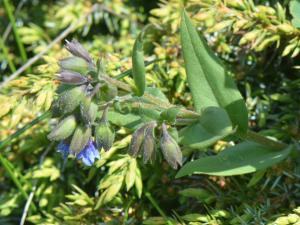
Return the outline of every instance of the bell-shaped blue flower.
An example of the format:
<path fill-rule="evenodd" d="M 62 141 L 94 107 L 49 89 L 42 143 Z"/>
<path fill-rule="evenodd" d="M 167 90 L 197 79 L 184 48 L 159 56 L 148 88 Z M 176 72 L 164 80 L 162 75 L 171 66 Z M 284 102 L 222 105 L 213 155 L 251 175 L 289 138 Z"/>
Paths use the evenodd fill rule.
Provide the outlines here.
<path fill-rule="evenodd" d="M 87 166 L 91 166 L 94 162 L 95 158 L 99 159 L 100 161 L 100 156 L 93 142 L 92 138 L 90 138 L 88 144 L 77 154 L 76 158 L 77 160 L 82 159 L 82 162 Z"/>
<path fill-rule="evenodd" d="M 61 140 L 57 148 L 56 152 L 61 152 L 62 157 L 63 159 L 67 159 L 69 154 L 70 154 L 69 147 L 70 149 L 70 143 L 64 143 L 64 140 Z"/>

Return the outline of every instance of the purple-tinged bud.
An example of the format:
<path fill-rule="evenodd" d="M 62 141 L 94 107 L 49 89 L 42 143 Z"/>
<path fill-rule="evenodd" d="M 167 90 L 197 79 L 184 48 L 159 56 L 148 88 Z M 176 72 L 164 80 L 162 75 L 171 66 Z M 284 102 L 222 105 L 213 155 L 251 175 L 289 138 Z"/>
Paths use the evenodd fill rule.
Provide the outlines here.
<path fill-rule="evenodd" d="M 177 162 L 181 167 L 182 165 L 182 153 L 180 148 L 178 144 L 175 140 L 175 139 L 170 136 L 167 131 L 166 126 L 163 122 L 162 126 L 163 130 L 163 135 L 161 145 L 162 151 L 165 158 L 168 163 L 172 168 L 177 169 Z"/>
<path fill-rule="evenodd" d="M 76 119 L 74 115 L 70 115 L 62 120 L 52 131 L 48 136 L 47 136 L 50 141 L 61 140 L 65 139 L 73 133 L 76 127 L 77 123 L 76 124 Z"/>
<path fill-rule="evenodd" d="M 115 132 L 113 128 L 106 118 L 102 118 L 99 124 L 95 126 L 95 137 L 98 150 L 101 151 L 102 147 L 105 151 L 109 151 L 113 144 L 115 136 Z"/>
<path fill-rule="evenodd" d="M 137 157 L 138 154 L 142 145 L 145 134 L 145 129 L 146 129 L 148 125 L 146 124 L 137 130 L 133 133 L 131 141 L 128 152 L 132 157 Z"/>
<path fill-rule="evenodd" d="M 145 165 L 150 158 L 151 165 L 152 164 L 154 164 L 156 157 L 156 151 L 155 153 L 156 147 L 156 143 L 153 137 L 154 126 L 150 126 L 148 129 L 144 139 L 143 146 L 143 160 Z"/>
<path fill-rule="evenodd" d="M 91 128 L 83 125 L 81 125 L 77 127 L 73 135 L 72 140 L 70 144 L 70 154 L 75 155 L 79 153 L 88 143 L 89 139 L 90 141 L 91 133 Z"/>
<path fill-rule="evenodd" d="M 69 84 L 76 85 L 82 84 L 87 82 L 89 80 L 86 77 L 79 73 L 69 70 L 60 70 L 59 73 L 62 76 L 57 78 L 57 80 L 58 80 L 65 83 Z"/>
<path fill-rule="evenodd" d="M 85 123 L 89 125 L 95 121 L 98 109 L 98 105 L 97 100 L 96 98 L 90 95 L 86 97 L 85 97 L 80 104 L 80 110 L 83 120 L 84 118 Z"/>
<path fill-rule="evenodd" d="M 89 53 L 84 47 L 84 46 L 80 44 L 77 40 L 73 38 L 71 43 L 67 39 L 66 42 L 67 42 L 66 46 L 65 46 L 68 51 L 73 55 L 84 59 L 89 63 L 93 65 L 94 64 L 91 57 Z"/>
<path fill-rule="evenodd" d="M 107 121 L 106 116 L 108 110 L 111 105 L 110 103 L 108 104 L 107 104 L 103 112 L 103 114 L 100 122 L 99 125 L 95 126 L 95 137 L 98 150 L 101 151 L 102 147 L 105 151 L 109 151 L 113 144 L 115 136 L 115 132 L 113 128 L 109 122 Z"/>
<path fill-rule="evenodd" d="M 57 63 L 61 68 L 65 70 L 69 70 L 77 72 L 82 74 L 85 75 L 90 71 L 96 71 L 96 70 L 95 66 L 89 63 L 85 60 L 81 58 L 77 57 L 67 57 L 59 60 Z"/>
<path fill-rule="evenodd" d="M 71 89 L 62 95 L 61 94 L 60 101 L 60 109 L 62 110 L 62 114 L 68 113 L 73 111 L 80 103 L 86 95 L 87 89 L 88 84 L 82 84 Z"/>
<path fill-rule="evenodd" d="M 94 145 L 92 138 L 90 137 L 88 142 L 82 150 L 78 153 L 76 158 L 77 160 L 82 159 L 82 162 L 87 166 L 91 166 L 94 162 L 95 158 L 99 159 L 100 161 L 100 156 L 97 150 Z"/>

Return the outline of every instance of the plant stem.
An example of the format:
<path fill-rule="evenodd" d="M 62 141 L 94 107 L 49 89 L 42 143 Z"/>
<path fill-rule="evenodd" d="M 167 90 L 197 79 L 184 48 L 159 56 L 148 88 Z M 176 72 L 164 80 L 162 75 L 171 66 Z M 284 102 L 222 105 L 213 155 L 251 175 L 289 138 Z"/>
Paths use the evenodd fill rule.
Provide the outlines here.
<path fill-rule="evenodd" d="M 266 137 L 252 131 L 248 130 L 249 131 L 245 134 L 241 133 L 237 131 L 235 134 L 239 137 L 243 139 L 255 142 L 272 148 L 280 151 L 281 150 L 285 149 L 289 146 L 287 145 L 277 141 L 272 140 Z"/>
<path fill-rule="evenodd" d="M 148 100 L 154 104 L 161 106 L 166 108 L 175 107 L 175 105 L 169 103 L 161 100 L 146 92 L 145 92 L 143 96 L 143 98 L 147 99 Z M 133 88 L 128 85 L 120 81 L 110 77 L 102 76 L 102 79 L 109 83 L 113 84 L 122 89 L 129 92 L 133 92 Z M 196 112 L 190 111 L 183 108 L 181 108 L 179 114 L 177 115 L 184 117 L 193 118 L 197 118 L 200 116 Z"/>
<path fill-rule="evenodd" d="M 135 196 L 133 196 L 129 202 L 126 208 L 124 218 L 124 225 L 126 225 L 128 220 L 128 215 L 129 209 L 131 205 L 135 199 Z"/>
<path fill-rule="evenodd" d="M 12 61 L 9 57 L 9 54 L 7 49 L 3 41 L 2 42 L 2 38 L 0 34 L 0 45 L 2 49 L 4 55 L 7 61 L 11 71 L 13 74 L 16 70 L 16 69 Z"/>
<path fill-rule="evenodd" d="M 8 2 L 8 0 L 3 0 L 6 10 L 7 13 L 9 18 L 12 25 L 13 30 L 18 47 L 22 58 L 23 62 L 26 63 L 28 59 L 26 53 L 23 43 L 21 41 L 17 28 L 15 24 L 15 19 L 12 12 Z M 31 71 L 30 67 L 27 67 L 26 70 L 27 73 L 31 73 Z"/>
<path fill-rule="evenodd" d="M 26 199 L 30 198 L 29 197 L 27 193 L 23 188 L 21 184 L 17 178 L 15 176 L 9 165 L 7 164 L 5 159 L 3 157 L 1 153 L 0 154 L 0 161 L 1 163 L 9 174 L 11 178 L 15 184 L 18 188 L 25 198 Z M 31 202 L 30 206 L 31 206 L 34 211 L 36 212 L 37 210 L 36 206 Z"/>
<path fill-rule="evenodd" d="M 164 213 L 158 205 L 154 198 L 152 196 L 147 190 L 145 193 L 145 194 L 150 201 L 160 214 L 166 221 L 169 225 L 173 225 L 171 221 L 169 219 Z"/>

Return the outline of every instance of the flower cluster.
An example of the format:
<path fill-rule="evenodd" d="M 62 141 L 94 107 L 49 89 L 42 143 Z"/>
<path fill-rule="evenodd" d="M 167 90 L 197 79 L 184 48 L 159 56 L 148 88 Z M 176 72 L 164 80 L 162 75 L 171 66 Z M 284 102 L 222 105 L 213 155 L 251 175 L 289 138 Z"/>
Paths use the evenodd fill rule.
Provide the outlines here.
<path fill-rule="evenodd" d="M 96 67 L 90 55 L 86 49 L 73 38 L 72 42 L 67 41 L 66 48 L 74 57 L 68 57 L 59 60 L 58 65 L 62 68 L 58 72 L 58 80 L 62 82 L 56 91 L 59 95 L 59 99 L 52 105 L 52 117 L 61 119 L 58 124 L 47 137 L 52 141 L 60 140 L 60 144 L 56 150 L 62 154 L 62 158 L 66 158 L 70 155 L 76 156 L 77 160 L 81 160 L 86 166 L 90 166 L 94 163 L 95 158 L 100 159 L 99 151 L 103 148 L 106 151 L 110 149 L 113 143 L 115 134 L 113 128 L 106 119 L 106 114 L 110 104 L 106 104 L 101 121 L 95 121 L 98 110 L 98 104 L 101 98 L 100 88 L 105 84 L 101 79 L 103 71 Z M 92 134 L 95 129 L 95 143 L 93 140 Z M 102 95 L 107 96 L 107 93 L 102 93 Z"/>

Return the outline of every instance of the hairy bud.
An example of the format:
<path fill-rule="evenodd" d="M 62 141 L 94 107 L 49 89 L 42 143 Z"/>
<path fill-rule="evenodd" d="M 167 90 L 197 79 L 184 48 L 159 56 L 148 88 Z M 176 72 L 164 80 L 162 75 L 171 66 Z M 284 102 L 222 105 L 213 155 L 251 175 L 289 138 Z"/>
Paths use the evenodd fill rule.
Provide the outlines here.
<path fill-rule="evenodd" d="M 166 160 L 172 168 L 177 169 L 177 163 L 182 166 L 182 153 L 180 148 L 175 139 L 170 136 L 167 131 L 165 124 L 163 123 L 162 127 L 163 129 L 163 136 L 161 144 L 162 151 L 164 156 Z"/>
<path fill-rule="evenodd" d="M 59 62 L 57 63 L 61 68 L 65 70 L 69 70 L 73 71 L 86 75 L 87 72 L 92 71 L 96 71 L 96 70 L 95 66 L 89 63 L 85 60 L 81 58 L 77 57 L 67 57 L 59 60 Z"/>
<path fill-rule="evenodd" d="M 102 148 L 102 146 L 105 151 L 109 151 L 113 144 L 115 136 L 115 132 L 113 128 L 106 118 L 102 118 L 99 124 L 100 125 L 95 126 L 95 137 L 98 150 L 101 151 Z"/>
<path fill-rule="evenodd" d="M 65 139 L 73 133 L 76 127 L 76 119 L 74 115 L 70 115 L 62 120 L 53 130 L 48 136 L 47 136 L 50 141 L 61 140 Z"/>
<path fill-rule="evenodd" d="M 153 132 L 154 126 L 150 126 L 145 136 L 143 144 L 143 160 L 145 165 L 150 158 L 151 165 L 152 164 L 154 164 L 156 157 L 155 151 L 156 149 L 156 144 L 152 134 Z"/>
<path fill-rule="evenodd" d="M 74 155 L 80 152 L 87 144 L 90 139 L 91 135 L 91 128 L 83 125 L 81 125 L 77 127 L 73 135 L 73 136 L 72 140 L 70 144 L 70 154 L 72 154 Z"/>
<path fill-rule="evenodd" d="M 86 77 L 79 73 L 69 70 L 60 70 L 59 73 L 62 76 L 57 78 L 57 80 L 58 80 L 65 83 L 70 84 L 77 85 L 82 84 L 87 82 L 89 80 Z"/>
<path fill-rule="evenodd" d="M 63 114 L 71 112 L 77 107 L 86 95 L 87 89 L 88 84 L 84 84 L 77 86 L 69 90 L 60 97 L 60 109 L 61 109 Z"/>
<path fill-rule="evenodd" d="M 137 157 L 138 154 L 142 145 L 145 133 L 145 130 L 148 125 L 146 124 L 137 130 L 133 133 L 131 141 L 128 152 L 131 156 L 136 157 Z"/>
<path fill-rule="evenodd" d="M 94 122 L 97 114 L 98 108 L 97 99 L 92 97 L 93 96 L 88 96 L 84 98 L 80 104 L 80 108 L 81 114 L 86 124 L 90 124 Z"/>
<path fill-rule="evenodd" d="M 89 53 L 84 47 L 84 46 L 80 44 L 77 40 L 73 38 L 72 41 L 73 42 L 70 42 L 66 40 L 67 43 L 65 47 L 72 55 L 79 57 L 86 60 L 89 63 L 93 65 L 93 62 L 91 57 Z"/>

